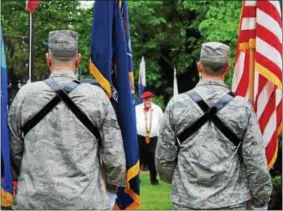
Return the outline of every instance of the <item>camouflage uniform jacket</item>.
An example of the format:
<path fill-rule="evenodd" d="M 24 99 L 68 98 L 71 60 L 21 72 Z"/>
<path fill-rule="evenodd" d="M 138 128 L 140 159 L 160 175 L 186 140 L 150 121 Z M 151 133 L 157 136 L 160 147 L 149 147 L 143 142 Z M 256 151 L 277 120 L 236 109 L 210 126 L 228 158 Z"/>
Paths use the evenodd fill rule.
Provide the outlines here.
<path fill-rule="evenodd" d="M 237 151 L 237 147 L 230 141 L 209 121 L 199 130 L 181 144 L 179 154 L 175 145 L 177 135 L 203 115 L 201 108 L 189 97 L 188 93 L 184 93 L 172 98 L 167 107 L 161 125 L 159 138 L 156 151 L 156 160 L 157 170 L 162 180 L 172 185 L 171 198 L 174 203 L 190 208 L 197 209 L 209 209 L 233 206 L 237 205 L 252 199 L 254 205 L 260 205 L 269 201 L 272 188 L 271 178 L 268 171 L 262 137 L 252 105 L 244 98 L 237 96 L 231 101 L 221 110 L 217 114 L 221 121 L 233 131 L 243 143 L 242 150 L 243 163 L 239 158 Z M 194 89 L 204 100 L 211 107 L 231 90 L 222 82 L 217 80 L 201 80 Z"/>
<path fill-rule="evenodd" d="M 67 107 L 62 101 L 22 139 L 22 126 L 51 100 L 55 97 L 55 93 L 45 82 L 41 81 L 25 85 L 20 89 L 11 106 L 9 113 L 9 123 L 10 129 L 14 137 L 11 142 L 12 159 L 16 166 L 21 168 L 18 180 L 18 188 L 13 209 L 110 209 L 108 199 L 98 156 L 102 159 L 105 164 L 107 183 L 116 186 L 126 186 L 126 166 L 125 155 L 121 133 L 114 110 L 108 98 L 102 89 L 96 86 L 88 84 L 81 84 L 68 95 L 89 118 L 99 130 L 102 138 L 102 146 L 99 146 L 96 138 L 83 125 Z M 75 74 L 70 71 L 57 71 L 52 73 L 50 77 L 54 79 L 57 83 L 63 86 L 76 78 Z"/>

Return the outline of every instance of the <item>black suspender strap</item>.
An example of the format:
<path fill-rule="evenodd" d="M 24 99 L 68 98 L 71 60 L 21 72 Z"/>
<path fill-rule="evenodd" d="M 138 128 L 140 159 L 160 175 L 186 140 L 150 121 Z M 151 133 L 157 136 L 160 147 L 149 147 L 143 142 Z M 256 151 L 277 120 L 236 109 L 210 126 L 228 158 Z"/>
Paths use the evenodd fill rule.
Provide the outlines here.
<path fill-rule="evenodd" d="M 241 142 L 235 134 L 217 117 L 216 113 L 219 111 L 226 105 L 234 98 L 234 93 L 230 92 L 218 101 L 213 107 L 209 108 L 209 107 L 206 103 L 201 97 L 201 96 L 194 91 L 190 91 L 189 95 L 193 101 L 197 103 L 199 107 L 203 110 L 204 114 L 202 117 L 201 117 L 194 123 L 182 132 L 181 133 L 178 137 L 179 142 L 181 143 L 191 136 L 193 134 L 198 130 L 208 121 L 212 121 L 215 125 L 221 132 L 224 135 L 236 146 L 237 146 L 242 143 Z"/>
<path fill-rule="evenodd" d="M 211 117 L 211 120 L 224 135 L 236 146 L 238 146 L 241 142 L 235 134 L 235 133 L 228 128 L 217 116 L 218 115 L 215 115 Z M 197 93 L 193 91 L 191 95 L 190 93 L 190 97 L 199 105 L 201 109 L 205 112 L 207 111 L 209 107 L 201 97 Z M 231 100 L 233 99 L 234 95 L 232 92 L 229 92 L 227 96 L 227 100 L 228 99 L 230 95 Z M 193 96 L 198 96 L 198 99 L 196 100 L 197 99 Z"/>
<path fill-rule="evenodd" d="M 67 94 L 64 89 L 61 88 L 54 80 L 50 78 L 44 81 L 55 91 L 57 95 L 66 105 L 72 112 L 81 122 L 97 139 L 99 142 L 99 144 L 101 140 L 100 138 L 100 134 L 98 130 L 85 114 L 81 110 L 71 99 Z"/>
<path fill-rule="evenodd" d="M 243 142 L 239 139 L 238 138 L 223 122 L 222 122 L 216 115 L 212 117 L 212 121 L 216 126 L 222 133 L 227 138 L 236 146 L 237 146 L 241 143 Z"/>
<path fill-rule="evenodd" d="M 193 90 L 189 92 L 189 96 L 191 97 L 193 101 L 197 103 L 199 107 L 204 111 L 202 112 L 207 112 L 208 109 L 209 111 L 209 107 L 206 103 L 201 97 L 200 95 Z"/>
<path fill-rule="evenodd" d="M 22 128 L 22 129 L 24 136 L 36 125 L 55 107 L 61 100 L 58 96 L 56 96 L 48 103 L 34 116 L 28 121 L 26 122 Z M 65 85 L 65 86 L 63 89 L 68 93 L 72 92 L 80 83 L 80 82 L 75 80 Z"/>
<path fill-rule="evenodd" d="M 72 92 L 80 83 L 81 82 L 77 80 L 73 80 L 73 81 L 65 85 L 63 89 L 67 92 L 65 93 L 69 93 L 68 94 Z"/>

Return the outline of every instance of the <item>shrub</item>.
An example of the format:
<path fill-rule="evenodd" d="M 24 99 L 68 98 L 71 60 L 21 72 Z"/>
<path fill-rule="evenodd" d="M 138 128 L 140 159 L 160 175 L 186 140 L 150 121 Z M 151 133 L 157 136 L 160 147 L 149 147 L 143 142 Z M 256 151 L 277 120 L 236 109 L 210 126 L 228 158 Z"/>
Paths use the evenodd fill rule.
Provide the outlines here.
<path fill-rule="evenodd" d="M 280 176 L 276 176 L 272 178 L 273 188 L 272 194 L 271 197 L 268 208 L 270 210 L 282 210 L 282 177 Z"/>

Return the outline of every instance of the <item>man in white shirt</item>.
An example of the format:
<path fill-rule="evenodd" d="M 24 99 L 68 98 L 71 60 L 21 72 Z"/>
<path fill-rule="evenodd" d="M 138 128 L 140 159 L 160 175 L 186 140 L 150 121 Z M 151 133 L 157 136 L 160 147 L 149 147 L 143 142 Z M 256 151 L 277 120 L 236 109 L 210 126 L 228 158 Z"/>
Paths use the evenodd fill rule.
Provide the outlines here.
<path fill-rule="evenodd" d="M 162 109 L 156 104 L 152 103 L 154 95 L 152 92 L 147 91 L 142 94 L 141 98 L 143 99 L 143 103 L 136 106 L 136 116 L 137 128 L 139 147 L 140 161 L 141 165 L 147 164 L 150 172 L 150 179 L 152 185 L 158 185 L 159 183 L 157 179 L 157 174 L 155 164 L 155 150 L 157 142 L 158 136 L 159 126 L 162 119 L 163 115 Z"/>

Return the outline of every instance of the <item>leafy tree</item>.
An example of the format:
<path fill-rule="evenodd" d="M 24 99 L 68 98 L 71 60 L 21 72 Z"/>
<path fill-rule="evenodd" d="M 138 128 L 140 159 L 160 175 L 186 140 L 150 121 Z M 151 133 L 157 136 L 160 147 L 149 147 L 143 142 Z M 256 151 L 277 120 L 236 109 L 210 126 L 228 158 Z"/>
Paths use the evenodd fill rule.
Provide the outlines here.
<path fill-rule="evenodd" d="M 27 43 L 28 39 L 28 30 L 26 30 L 27 26 L 28 15 L 24 11 L 24 2 L 16 1 L 3 1 L 2 6 L 2 12 L 1 16 L 5 45 L 6 60 L 7 60 L 9 75 L 16 81 L 24 76 L 26 70 L 26 75 L 27 73 L 28 53 L 28 47 Z"/>
<path fill-rule="evenodd" d="M 207 1 L 185 1 L 184 4 L 185 8 L 192 8 L 200 13 L 197 17 L 203 17 L 200 22 L 199 26 L 199 30 L 204 38 L 208 41 L 217 41 L 225 43 L 231 47 L 230 62 L 232 66 L 232 71 L 229 72 L 226 82 L 231 86 L 232 82 L 234 63 L 237 42 L 238 36 L 238 28 L 240 15 L 241 11 L 242 1 L 215 1 L 211 2 Z M 201 4 L 206 6 L 202 6 L 203 10 L 197 10 Z"/>
<path fill-rule="evenodd" d="M 156 101 L 164 108 L 173 93 L 173 69 L 176 68 L 177 72 L 179 91 L 183 92 L 194 87 L 197 82 L 199 77 L 196 68 L 196 62 L 198 61 L 201 44 L 206 41 L 221 41 L 230 45 L 232 51 L 230 61 L 233 64 L 237 39 L 238 24 L 241 5 L 241 1 L 198 1 L 176 0 L 169 0 L 165 1 L 128 1 L 130 17 L 130 21 L 134 68 L 136 85 L 138 81 L 139 62 L 142 56 L 145 56 L 147 73 L 147 84 L 149 88 L 155 92 L 157 96 Z M 80 42 L 79 49 L 82 55 L 82 62 L 80 68 L 80 73 L 85 76 L 91 77 L 88 71 L 88 64 L 90 52 L 90 38 L 92 18 L 92 8 L 86 9 L 81 9 L 77 0 L 70 1 L 41 1 L 34 15 L 34 51 L 35 71 L 33 76 L 33 80 L 39 80 L 47 77 L 49 73 L 45 60 L 45 54 L 47 50 L 48 31 L 60 29 L 72 29 L 78 31 L 80 38 Z M 7 55 L 7 60 L 10 77 L 17 80 L 20 79 L 24 81 L 28 80 L 28 69 L 29 39 L 28 18 L 29 14 L 25 10 L 25 2 L 21 0 L 3 0 L 2 7 L 2 22 Z M 231 85 L 232 77 L 232 72 L 230 72 L 227 82 Z"/>
<path fill-rule="evenodd" d="M 238 25 L 241 7 L 241 1 L 196 1 L 170 0 L 154 2 L 144 1 L 140 2 L 130 1 L 129 5 L 132 41 L 134 56 L 135 77 L 138 81 L 138 64 L 142 55 L 146 57 L 147 79 L 147 84 L 152 89 L 160 96 L 157 100 L 163 107 L 173 94 L 173 68 L 176 68 L 179 81 L 179 90 L 183 92 L 194 87 L 198 80 L 198 74 L 196 68 L 196 62 L 198 61 L 201 44 L 206 41 L 221 41 L 231 46 L 231 53 L 230 62 L 233 68 L 237 38 Z M 227 82 L 231 85 L 232 81 L 233 71 L 232 70 L 227 78 Z"/>
<path fill-rule="evenodd" d="M 92 11 L 78 8 L 80 2 L 76 1 L 41 1 L 38 6 L 34 15 L 34 67 L 33 80 L 40 80 L 47 77 L 49 73 L 46 63 L 45 54 L 48 50 L 47 45 L 49 31 L 61 29 L 71 29 L 75 30 L 79 33 L 80 39 L 79 49 L 83 56 L 82 63 L 82 68 L 87 69 L 88 65 L 89 55 L 90 35 L 92 16 Z M 25 2 L 21 0 L 17 0 L 11 1 L 7 0 L 3 0 L 2 7 L 3 12 L 1 17 L 2 21 L 8 68 L 10 79 L 13 79 L 27 81 L 28 77 L 29 42 L 29 14 L 25 9 Z"/>

